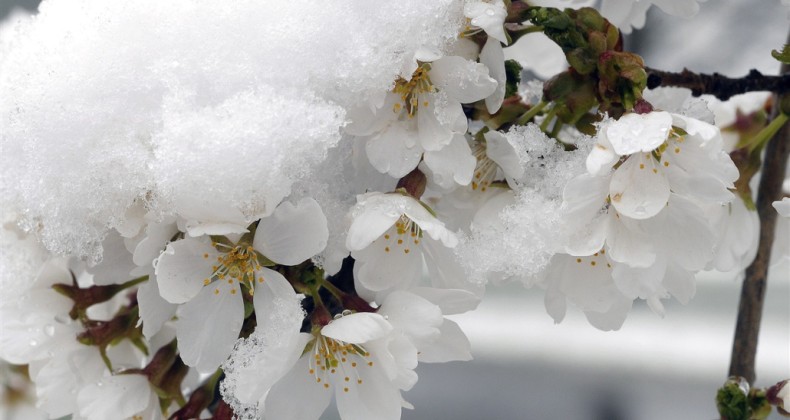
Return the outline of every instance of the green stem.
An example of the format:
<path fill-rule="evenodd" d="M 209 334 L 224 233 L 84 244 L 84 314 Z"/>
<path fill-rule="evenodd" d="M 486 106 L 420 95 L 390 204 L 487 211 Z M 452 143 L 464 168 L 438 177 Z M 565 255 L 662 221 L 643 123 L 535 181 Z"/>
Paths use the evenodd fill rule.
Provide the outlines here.
<path fill-rule="evenodd" d="M 543 110 L 548 103 L 542 101 L 535 105 L 526 112 L 521 116 L 519 118 L 516 122 L 517 125 L 525 125 L 531 120 L 539 113 Z"/>
<path fill-rule="evenodd" d="M 338 301 L 342 301 L 342 299 L 345 294 L 345 293 L 330 282 L 323 279 L 321 282 L 321 286 L 327 289 Z"/>
<path fill-rule="evenodd" d="M 556 113 L 556 108 L 552 107 L 548 112 L 544 120 L 541 124 L 540 127 L 541 131 L 546 132 L 547 132 L 548 128 L 549 125 L 554 118 Z"/>
<path fill-rule="evenodd" d="M 756 150 L 761 150 L 771 138 L 773 138 L 779 130 L 790 118 L 787 114 L 779 113 L 771 122 L 758 133 L 745 145 L 748 149 L 750 153 Z"/>

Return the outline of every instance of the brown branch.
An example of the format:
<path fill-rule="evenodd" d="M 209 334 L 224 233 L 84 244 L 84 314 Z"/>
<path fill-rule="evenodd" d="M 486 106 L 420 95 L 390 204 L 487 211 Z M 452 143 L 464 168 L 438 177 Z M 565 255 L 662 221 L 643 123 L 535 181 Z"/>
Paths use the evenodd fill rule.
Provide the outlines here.
<path fill-rule="evenodd" d="M 758 189 L 757 208 L 760 221 L 760 236 L 757 255 L 752 263 L 746 270 L 740 300 L 732 351 L 729 375 L 744 377 L 751 385 L 755 382 L 755 359 L 762 313 L 772 245 L 774 241 L 777 213 L 771 204 L 782 197 L 782 184 L 785 178 L 786 167 L 790 153 L 790 122 L 782 127 L 766 146 L 761 177 Z M 782 71 L 787 78 L 790 66 L 782 65 Z M 778 109 L 782 98 L 775 102 Z"/>
<path fill-rule="evenodd" d="M 722 100 L 726 100 L 735 95 L 755 91 L 768 91 L 780 94 L 790 92 L 790 74 L 785 74 L 778 76 L 764 75 L 758 71 L 753 69 L 746 76 L 739 78 L 730 78 L 718 73 L 712 75 L 692 72 L 686 69 L 679 73 L 663 71 L 650 68 L 644 68 L 648 76 L 647 87 L 651 89 L 662 86 L 672 86 L 690 88 L 694 97 L 703 94 L 711 94 Z"/>

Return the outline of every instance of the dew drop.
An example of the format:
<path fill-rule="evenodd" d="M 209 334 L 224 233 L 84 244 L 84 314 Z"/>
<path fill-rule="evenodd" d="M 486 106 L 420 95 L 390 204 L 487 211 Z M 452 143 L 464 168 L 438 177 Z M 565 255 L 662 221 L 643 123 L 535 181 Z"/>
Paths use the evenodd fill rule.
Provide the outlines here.
<path fill-rule="evenodd" d="M 492 16 L 496 13 L 495 12 L 492 8 L 488 8 L 486 11 L 486 13 L 488 16 Z"/>
<path fill-rule="evenodd" d="M 30 340 L 29 344 L 31 347 L 35 347 L 39 344 L 38 343 L 37 341 L 33 339 L 34 340 Z"/>
<path fill-rule="evenodd" d="M 61 324 L 65 325 L 69 325 L 72 321 L 70 317 L 68 315 L 64 314 L 59 314 L 54 317 L 55 321 Z"/>
<path fill-rule="evenodd" d="M 50 337 L 53 337 L 55 333 L 55 328 L 53 325 L 49 324 L 48 324 L 44 326 L 44 330 L 43 328 L 45 334 Z"/>

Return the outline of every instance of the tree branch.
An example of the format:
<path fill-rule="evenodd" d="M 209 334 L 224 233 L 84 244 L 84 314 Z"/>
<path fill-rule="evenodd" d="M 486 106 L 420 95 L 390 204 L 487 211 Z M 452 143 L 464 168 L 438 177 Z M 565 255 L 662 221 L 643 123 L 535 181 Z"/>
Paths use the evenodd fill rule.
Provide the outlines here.
<path fill-rule="evenodd" d="M 722 100 L 726 100 L 735 95 L 755 91 L 768 91 L 780 94 L 790 92 L 790 74 L 785 74 L 778 76 L 765 75 L 754 69 L 750 71 L 748 75 L 740 78 L 730 78 L 718 73 L 712 75 L 692 72 L 686 69 L 679 73 L 663 71 L 650 68 L 644 68 L 648 75 L 647 87 L 651 89 L 661 86 L 672 86 L 690 88 L 694 97 L 703 94 L 711 94 Z"/>
<path fill-rule="evenodd" d="M 790 124 L 785 124 L 768 143 L 765 150 L 761 180 L 758 188 L 757 209 L 760 221 L 760 236 L 757 255 L 746 271 L 741 293 L 729 372 L 729 376 L 743 376 L 751 385 L 755 382 L 755 359 L 764 300 L 768 269 L 770 265 L 771 248 L 774 241 L 777 213 L 771 204 L 782 197 L 782 185 L 790 152 Z M 782 65 L 783 77 L 787 77 L 790 66 Z M 775 105 L 777 110 L 783 96 L 788 96 L 787 92 L 778 98 Z"/>

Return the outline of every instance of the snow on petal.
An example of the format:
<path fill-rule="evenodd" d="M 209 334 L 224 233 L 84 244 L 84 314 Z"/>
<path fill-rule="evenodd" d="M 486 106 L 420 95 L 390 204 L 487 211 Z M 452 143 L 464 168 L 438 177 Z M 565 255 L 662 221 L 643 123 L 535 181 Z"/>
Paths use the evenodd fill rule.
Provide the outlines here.
<path fill-rule="evenodd" d="M 660 146 L 668 138 L 673 122 L 672 116 L 666 112 L 652 112 L 647 114 L 637 114 L 633 113 L 624 115 L 618 120 L 611 122 L 603 128 L 606 137 L 612 146 L 615 153 L 621 156 L 629 155 L 640 152 L 649 152 Z"/>

